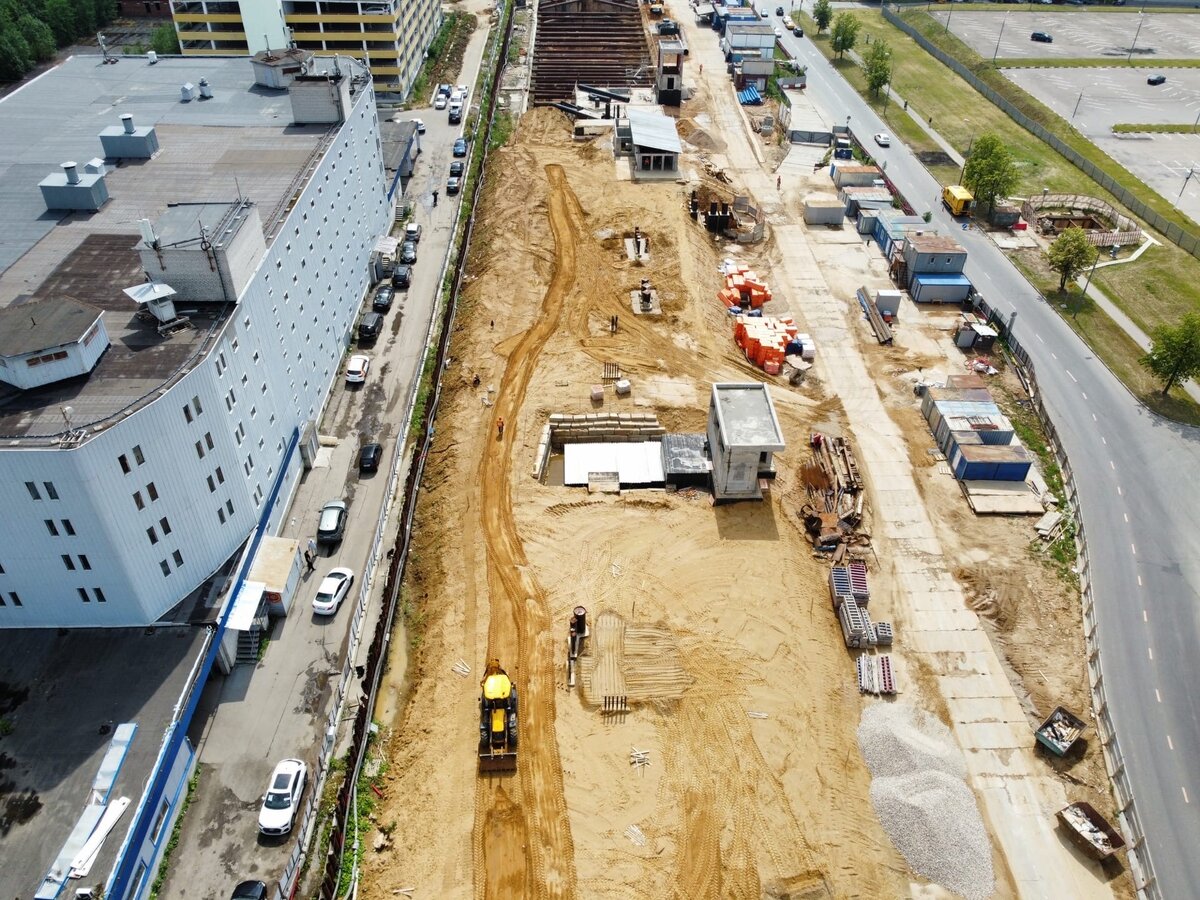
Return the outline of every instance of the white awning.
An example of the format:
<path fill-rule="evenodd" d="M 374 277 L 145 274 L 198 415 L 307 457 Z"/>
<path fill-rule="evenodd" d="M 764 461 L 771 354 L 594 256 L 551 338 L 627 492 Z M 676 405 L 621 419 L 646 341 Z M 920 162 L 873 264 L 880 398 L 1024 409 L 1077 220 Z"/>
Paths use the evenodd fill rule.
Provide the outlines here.
<path fill-rule="evenodd" d="M 177 292 L 165 283 L 150 281 L 124 289 L 123 292 L 132 300 L 139 305 L 175 296 Z"/>

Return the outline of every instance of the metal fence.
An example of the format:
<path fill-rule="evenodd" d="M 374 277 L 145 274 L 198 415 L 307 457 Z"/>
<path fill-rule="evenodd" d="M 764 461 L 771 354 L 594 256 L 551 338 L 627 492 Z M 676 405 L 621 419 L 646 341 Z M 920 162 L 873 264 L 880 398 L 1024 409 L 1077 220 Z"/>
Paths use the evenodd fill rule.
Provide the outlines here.
<path fill-rule="evenodd" d="M 1105 693 L 1089 564 L 1090 560 L 1077 491 L 1069 459 L 1061 443 L 1054 423 L 1044 405 L 1037 383 L 1034 365 L 1028 353 L 1012 333 L 1013 316 L 1006 320 L 980 297 L 975 296 L 975 307 L 1004 336 L 1010 356 L 1028 390 L 1033 409 L 1046 435 L 1062 474 L 1066 502 L 1075 526 L 1087 662 L 1095 723 L 1118 809 L 1119 826 L 1128 844 L 1127 858 L 1138 896 L 1144 900 L 1158 900 L 1163 897 L 1158 887 L 1144 834 L 1135 806 L 1132 786 L 1129 780 Z"/>
<path fill-rule="evenodd" d="M 1200 258 L 1200 237 L 1162 215 L 1043 125 L 1029 117 L 1012 102 L 983 81 L 963 63 L 936 46 L 886 4 L 882 9 L 885 19 L 907 34 L 927 52 L 951 69 L 976 90 L 1025 129 L 1046 143 L 1115 197 L 1122 204 L 1169 240 L 1193 256 Z"/>

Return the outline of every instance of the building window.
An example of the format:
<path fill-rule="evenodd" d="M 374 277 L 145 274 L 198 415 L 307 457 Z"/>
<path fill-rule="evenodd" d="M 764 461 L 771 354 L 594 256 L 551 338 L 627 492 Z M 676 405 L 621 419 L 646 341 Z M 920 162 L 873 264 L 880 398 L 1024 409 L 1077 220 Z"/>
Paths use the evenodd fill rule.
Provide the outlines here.
<path fill-rule="evenodd" d="M 97 602 L 102 603 L 106 602 L 106 598 L 101 588 L 96 587 L 92 589 Z"/>
<path fill-rule="evenodd" d="M 164 799 L 156 816 L 151 836 L 151 843 L 157 845 L 167 820 L 170 810 L 170 802 Z"/>
<path fill-rule="evenodd" d="M 217 482 L 223 484 L 225 480 L 223 474 L 222 468 L 219 465 L 216 470 Z"/>
<path fill-rule="evenodd" d="M 212 475 L 208 475 L 207 478 L 207 482 L 210 493 L 215 492 L 216 486 L 215 482 Z"/>
<path fill-rule="evenodd" d="M 157 543 L 159 539 L 155 528 L 152 526 L 148 528 L 147 527 L 146 532 L 150 542 L 153 545 Z"/>
<path fill-rule="evenodd" d="M 208 450 L 214 449 L 214 442 L 212 436 L 210 432 L 206 432 L 204 438 L 205 444 Z"/>
<path fill-rule="evenodd" d="M 226 500 L 225 506 L 228 513 L 231 517 L 234 513 L 234 508 L 231 500 Z"/>
<path fill-rule="evenodd" d="M 41 497 L 34 482 L 25 482 L 25 485 L 30 495 L 33 500 L 41 500 Z"/>
<path fill-rule="evenodd" d="M 160 519 L 159 523 L 162 530 L 165 535 L 171 534 L 172 530 L 168 520 L 166 517 Z"/>
<path fill-rule="evenodd" d="M 57 529 L 53 520 L 47 518 L 44 522 L 51 536 L 59 537 L 59 533 Z"/>
<path fill-rule="evenodd" d="M 75 571 L 75 565 L 70 555 L 63 554 L 61 558 L 67 570 L 71 571 Z"/>
<path fill-rule="evenodd" d="M 203 446 L 200 441 L 196 441 L 194 445 L 199 458 L 203 459 L 205 455 L 205 451 Z"/>
<path fill-rule="evenodd" d="M 85 588 L 79 587 L 77 591 L 83 603 L 90 603 L 90 598 Z"/>
<path fill-rule="evenodd" d="M 145 459 L 140 445 L 135 445 L 132 452 L 136 462 L 139 466 L 145 463 Z"/>
<path fill-rule="evenodd" d="M 128 474 L 131 470 L 131 468 L 127 458 L 125 455 L 121 455 L 117 458 L 123 474 Z"/>
<path fill-rule="evenodd" d="M 59 496 L 52 482 L 42 482 L 49 500 L 58 500 Z"/>
<path fill-rule="evenodd" d="M 188 424 L 192 423 L 193 419 L 192 411 L 189 406 L 185 404 L 182 408 L 185 419 Z"/>
<path fill-rule="evenodd" d="M 12 604 L 17 607 L 23 606 L 17 592 L 9 592 L 9 599 Z"/>
<path fill-rule="evenodd" d="M 226 516 L 224 508 L 218 508 L 218 517 L 221 524 L 225 524 L 226 520 Z"/>
<path fill-rule="evenodd" d="M 168 576 L 171 574 L 171 570 L 168 561 L 164 559 L 160 561 L 160 567 L 164 576 Z"/>
<path fill-rule="evenodd" d="M 144 509 L 144 502 L 140 491 L 133 494 L 133 499 L 135 503 L 136 508 L 140 510 Z"/>
<path fill-rule="evenodd" d="M 61 520 L 62 525 L 65 532 L 68 536 L 75 536 L 76 533 L 70 520 L 69 519 Z"/>
<path fill-rule="evenodd" d="M 151 502 L 158 500 L 158 493 L 155 484 L 152 482 L 146 485 L 146 490 Z"/>
<path fill-rule="evenodd" d="M 200 400 L 198 396 L 194 396 L 192 400 L 192 406 L 196 415 L 199 415 L 203 413 L 202 406 Z"/>
<path fill-rule="evenodd" d="M 90 563 L 87 556 L 81 554 L 79 557 L 81 567 L 85 570 L 91 570 Z"/>
<path fill-rule="evenodd" d="M 177 567 L 183 565 L 183 558 L 179 550 L 174 550 L 172 556 Z"/>

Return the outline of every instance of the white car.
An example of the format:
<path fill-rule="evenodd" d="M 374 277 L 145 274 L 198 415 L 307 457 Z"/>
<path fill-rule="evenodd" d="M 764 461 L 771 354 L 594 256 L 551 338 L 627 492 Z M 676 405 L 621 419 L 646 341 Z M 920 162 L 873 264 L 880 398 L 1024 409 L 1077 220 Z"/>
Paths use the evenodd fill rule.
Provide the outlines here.
<path fill-rule="evenodd" d="M 321 582 L 313 602 L 313 611 L 318 614 L 325 615 L 331 615 L 336 613 L 354 582 L 354 574 L 352 570 L 342 567 L 331 569 Z"/>
<path fill-rule="evenodd" d="M 435 98 L 434 105 L 435 110 L 442 110 L 446 108 L 447 104 L 447 96 L 440 94 Z"/>
<path fill-rule="evenodd" d="M 891 138 L 889 134 L 883 132 L 874 134 L 874 140 L 880 147 L 890 147 Z"/>
<path fill-rule="evenodd" d="M 345 377 L 347 383 L 363 383 L 366 379 L 370 364 L 370 359 L 367 355 L 357 354 L 350 357 L 347 367 Z"/>
<path fill-rule="evenodd" d="M 279 761 L 270 779 L 268 791 L 264 796 L 258 823 L 260 832 L 265 835 L 283 835 L 288 833 L 292 828 L 306 781 L 307 767 L 302 760 L 291 758 Z"/>
<path fill-rule="evenodd" d="M 422 134 L 426 133 L 426 127 L 423 121 L 419 117 L 412 120 L 416 126 L 416 130 L 418 134 Z"/>
<path fill-rule="evenodd" d="M 777 39 L 782 39 L 783 35 L 782 30 L 778 27 L 773 27 L 774 34 Z"/>

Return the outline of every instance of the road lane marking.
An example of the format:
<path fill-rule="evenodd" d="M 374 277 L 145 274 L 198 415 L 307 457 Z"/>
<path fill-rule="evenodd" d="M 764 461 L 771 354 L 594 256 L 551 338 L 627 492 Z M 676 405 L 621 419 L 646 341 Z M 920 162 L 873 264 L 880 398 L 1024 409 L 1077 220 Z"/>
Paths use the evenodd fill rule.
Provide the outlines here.
<path fill-rule="evenodd" d="M 1039 341 L 1045 343 L 1043 338 L 1037 333 L 1035 333 L 1035 335 Z"/>
<path fill-rule="evenodd" d="M 1111 459 L 1110 462 L 1110 468 L 1115 471 L 1115 464 Z"/>
<path fill-rule="evenodd" d="M 1123 491 L 1119 484 L 1117 487 L 1117 491 L 1119 496 L 1123 496 Z"/>
<path fill-rule="evenodd" d="M 1162 702 L 1160 693 L 1158 689 L 1156 687 L 1155 691 L 1156 699 L 1158 703 Z"/>
<path fill-rule="evenodd" d="M 1190 800 L 1187 793 L 1186 788 L 1181 786 L 1181 791 L 1182 791 L 1185 803 L 1190 804 Z"/>
<path fill-rule="evenodd" d="M 1148 614 L 1146 609 L 1143 609 L 1143 621 L 1144 623 L 1148 622 Z"/>
<path fill-rule="evenodd" d="M 1127 524 L 1129 522 L 1129 518 L 1127 513 L 1123 513 L 1124 520 Z"/>
<path fill-rule="evenodd" d="M 1152 647 L 1148 647 L 1148 655 L 1150 660 L 1152 661 L 1153 659 Z"/>
<path fill-rule="evenodd" d="M 1132 542 L 1131 545 L 1131 550 L 1134 556 L 1138 552 L 1136 551 L 1136 547 Z"/>
<path fill-rule="evenodd" d="M 1094 422 L 1095 421 L 1098 422 L 1098 419 L 1095 413 L 1092 414 Z"/>
<path fill-rule="evenodd" d="M 1171 736 L 1168 733 L 1166 736 L 1169 749 L 1174 750 L 1173 743 Z"/>
<path fill-rule="evenodd" d="M 1072 373 L 1068 370 L 1064 370 L 1067 375 L 1071 378 L 1073 382 L 1078 383 L 1078 381 Z"/>
<path fill-rule="evenodd" d="M 1052 352 L 1051 351 L 1051 355 L 1056 361 L 1057 359 L 1057 355 Z"/>
<path fill-rule="evenodd" d="M 1138 583 L 1139 587 L 1144 585 L 1143 584 L 1142 579 L 1140 575 L 1140 574 L 1136 576 L 1137 578 Z"/>
<path fill-rule="evenodd" d="M 1081 393 L 1082 398 L 1086 401 L 1088 400 L 1086 393 L 1082 392 Z"/>
<path fill-rule="evenodd" d="M 1102 436 L 1101 437 L 1102 442 L 1105 446 L 1107 443 L 1106 439 Z"/>

